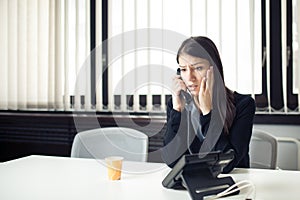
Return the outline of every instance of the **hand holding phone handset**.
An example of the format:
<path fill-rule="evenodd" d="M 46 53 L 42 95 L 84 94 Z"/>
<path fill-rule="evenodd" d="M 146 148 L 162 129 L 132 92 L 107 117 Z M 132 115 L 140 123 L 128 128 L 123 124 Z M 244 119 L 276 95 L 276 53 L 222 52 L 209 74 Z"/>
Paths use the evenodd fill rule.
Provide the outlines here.
<path fill-rule="evenodd" d="M 185 104 L 189 104 L 193 99 L 191 93 L 190 93 L 188 88 L 185 89 L 188 91 L 181 90 L 180 93 L 181 98 L 184 100 Z M 177 71 L 177 75 L 180 75 L 180 68 L 178 68 Z M 180 79 L 182 80 L 181 77 Z"/>
<path fill-rule="evenodd" d="M 182 110 L 187 104 L 189 101 L 190 103 L 193 98 L 192 95 L 185 91 L 188 91 L 188 89 L 185 83 L 182 79 L 180 73 L 180 68 L 177 69 L 177 73 L 173 78 L 173 92 L 174 90 L 172 97 L 173 109 L 179 112 L 183 111 Z"/>

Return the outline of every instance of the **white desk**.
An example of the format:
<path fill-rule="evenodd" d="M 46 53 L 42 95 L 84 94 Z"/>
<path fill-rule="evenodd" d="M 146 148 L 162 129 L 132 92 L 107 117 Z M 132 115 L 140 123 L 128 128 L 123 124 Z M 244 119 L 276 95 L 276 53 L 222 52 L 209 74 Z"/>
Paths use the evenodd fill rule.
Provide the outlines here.
<path fill-rule="evenodd" d="M 65 200 L 69 199 L 72 200 L 85 200 L 134 199 L 151 200 L 156 199 L 161 200 L 165 199 L 176 200 L 185 200 L 191 199 L 187 191 L 178 191 L 164 188 L 161 183 L 165 176 L 170 170 L 166 165 L 159 163 L 146 163 L 124 162 L 124 169 L 135 173 L 122 173 L 122 180 L 118 181 L 111 181 L 107 180 L 107 172 L 105 166 L 99 161 L 88 159 L 69 158 L 44 156 L 30 156 L 0 164 L 0 200 L 45 200 L 49 199 L 54 200 L 60 199 Z M 263 170 L 253 169 L 236 169 L 230 174 L 235 181 L 246 180 L 250 180 L 256 185 L 256 199 L 300 199 L 300 172 L 294 171 Z M 242 195 L 228 197 L 227 199 L 243 199 Z"/>

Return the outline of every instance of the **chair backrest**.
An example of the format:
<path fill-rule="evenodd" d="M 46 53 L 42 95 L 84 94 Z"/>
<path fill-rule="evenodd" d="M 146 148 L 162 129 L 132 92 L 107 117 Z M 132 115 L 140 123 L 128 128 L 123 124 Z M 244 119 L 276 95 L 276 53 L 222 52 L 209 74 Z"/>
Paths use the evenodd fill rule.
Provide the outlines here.
<path fill-rule="evenodd" d="M 289 170 L 300 170 L 300 143 L 298 139 L 287 137 L 276 137 L 278 142 L 278 156 L 277 165 L 280 169 Z"/>
<path fill-rule="evenodd" d="M 85 131 L 77 133 L 74 139 L 71 151 L 71 157 L 88 158 L 103 159 L 109 156 L 122 156 L 125 160 L 138 161 L 147 161 L 148 151 L 148 136 L 140 131 L 129 128 L 121 127 L 106 127 L 104 128 L 99 128 Z"/>
<path fill-rule="evenodd" d="M 254 129 L 252 133 L 252 135 L 250 143 L 250 150 L 249 148 L 250 154 L 250 167 L 253 168 L 272 169 L 276 169 L 277 167 L 277 150 L 278 146 L 276 138 L 269 133 L 266 132 L 261 130 L 255 129 Z"/>

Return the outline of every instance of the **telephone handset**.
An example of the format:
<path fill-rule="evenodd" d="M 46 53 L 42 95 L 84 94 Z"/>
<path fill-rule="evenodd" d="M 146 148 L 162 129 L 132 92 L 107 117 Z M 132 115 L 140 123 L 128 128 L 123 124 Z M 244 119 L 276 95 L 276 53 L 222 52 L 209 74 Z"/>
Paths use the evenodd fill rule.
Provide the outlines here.
<path fill-rule="evenodd" d="M 187 92 L 183 90 L 181 90 L 180 93 L 181 98 L 185 101 L 186 104 L 189 104 L 193 99 L 190 93 Z M 177 75 L 180 75 L 180 68 L 178 68 L 177 71 Z"/>

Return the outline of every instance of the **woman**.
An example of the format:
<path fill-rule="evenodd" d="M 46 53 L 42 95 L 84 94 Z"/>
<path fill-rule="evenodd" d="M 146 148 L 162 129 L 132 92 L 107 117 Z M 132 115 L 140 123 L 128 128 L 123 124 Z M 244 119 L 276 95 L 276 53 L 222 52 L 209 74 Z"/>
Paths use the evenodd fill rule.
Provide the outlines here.
<path fill-rule="evenodd" d="M 179 68 L 180 75 L 176 75 L 173 79 L 173 90 L 172 98 L 168 101 L 167 112 L 167 126 L 164 138 L 163 160 L 172 168 L 181 156 L 185 154 L 207 152 L 219 150 L 225 152 L 231 149 L 234 150 L 234 159 L 224 168 L 223 172 L 228 173 L 235 167 L 249 168 L 249 144 L 252 132 L 253 121 L 255 110 L 255 101 L 248 95 L 243 95 L 232 91 L 225 86 L 224 79 L 222 62 L 218 51 L 214 43 L 208 37 L 191 37 L 183 42 L 178 51 L 177 56 L 177 61 Z M 183 95 L 185 92 L 191 95 L 192 101 L 187 100 Z"/>

